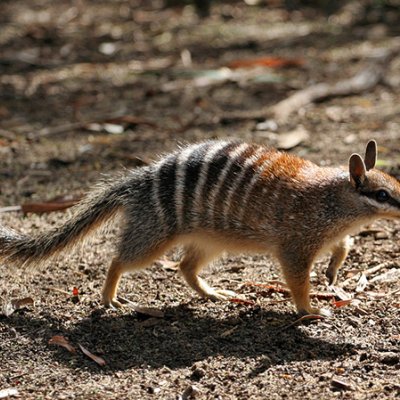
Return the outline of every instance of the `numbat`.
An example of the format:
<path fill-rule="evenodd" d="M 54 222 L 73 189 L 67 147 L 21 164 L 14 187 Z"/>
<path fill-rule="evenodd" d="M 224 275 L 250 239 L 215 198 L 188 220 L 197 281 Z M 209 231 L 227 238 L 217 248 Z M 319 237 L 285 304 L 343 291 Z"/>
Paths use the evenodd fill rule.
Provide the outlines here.
<path fill-rule="evenodd" d="M 400 218 L 400 184 L 398 180 L 374 168 L 377 154 L 376 141 L 368 142 L 364 159 L 356 153 L 350 157 L 348 168 L 322 168 L 306 160 L 256 144 L 249 144 L 237 141 L 208 141 L 186 147 L 166 156 L 152 165 L 130 171 L 123 176 L 102 184 L 77 205 L 74 215 L 70 220 L 53 230 L 33 236 L 19 234 L 5 227 L 0 227 L 0 259 L 8 263 L 22 265 L 39 265 L 48 258 L 80 241 L 93 230 L 118 213 L 122 213 L 123 228 L 119 239 L 117 251 L 109 269 L 103 291 L 103 301 L 106 306 L 121 307 L 115 296 L 122 274 L 148 266 L 159 256 L 173 246 L 180 244 L 184 246 L 184 255 L 179 267 L 188 284 L 201 296 L 215 300 L 222 300 L 235 296 L 234 292 L 212 288 L 197 275 L 204 266 L 223 252 L 265 252 L 274 256 L 279 262 L 299 313 L 326 315 L 327 310 L 311 308 L 309 276 L 312 265 L 317 256 L 331 250 L 332 255 L 326 274 L 331 285 L 336 281 L 337 272 L 349 250 L 348 234 L 355 232 L 362 225 L 379 218 Z"/>

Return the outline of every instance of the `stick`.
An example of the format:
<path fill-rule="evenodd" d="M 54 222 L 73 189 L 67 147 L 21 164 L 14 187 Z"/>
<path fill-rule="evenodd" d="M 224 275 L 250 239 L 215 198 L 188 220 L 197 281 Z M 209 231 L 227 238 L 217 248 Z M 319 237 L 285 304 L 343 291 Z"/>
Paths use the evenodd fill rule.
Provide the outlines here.
<path fill-rule="evenodd" d="M 359 272 L 366 277 L 373 274 L 378 271 L 389 266 L 393 264 L 393 261 L 387 261 L 365 270 L 360 270 Z M 352 280 L 359 279 L 360 275 L 356 273 L 342 282 L 341 287 L 344 287 L 348 285 Z"/>
<path fill-rule="evenodd" d="M 311 103 L 332 97 L 343 96 L 361 93 L 369 90 L 376 86 L 382 80 L 384 69 L 384 65 L 369 65 L 363 70 L 351 78 L 339 81 L 333 84 L 320 83 L 297 92 L 276 104 L 271 110 L 275 119 L 281 122 L 286 122 L 291 114 L 295 111 Z"/>
<path fill-rule="evenodd" d="M 396 42 L 390 49 L 378 49 L 375 53 L 375 57 L 371 57 L 369 64 L 357 74 L 350 78 L 342 80 L 332 84 L 324 83 L 320 83 L 298 91 L 273 106 L 264 107 L 260 110 L 247 112 L 230 113 L 223 115 L 221 119 L 226 121 L 233 120 L 270 118 L 278 120 L 281 123 L 285 123 L 293 112 L 311 103 L 333 97 L 357 94 L 370 90 L 383 80 L 385 71 L 390 62 L 393 58 L 400 50 L 400 42 Z"/>

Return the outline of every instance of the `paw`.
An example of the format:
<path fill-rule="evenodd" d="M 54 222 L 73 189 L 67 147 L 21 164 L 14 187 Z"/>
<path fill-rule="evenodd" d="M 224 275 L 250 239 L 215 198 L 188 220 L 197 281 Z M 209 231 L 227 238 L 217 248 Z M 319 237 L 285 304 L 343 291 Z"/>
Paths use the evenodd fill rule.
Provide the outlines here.
<path fill-rule="evenodd" d="M 111 308 L 118 309 L 122 307 L 123 306 L 119 301 L 114 298 L 112 299 L 103 299 L 103 303 L 106 308 Z"/>
<path fill-rule="evenodd" d="M 336 283 L 337 279 L 337 273 L 333 271 L 329 270 L 329 268 L 328 268 L 325 275 L 328 280 L 328 282 L 329 286 L 334 285 Z"/>
<path fill-rule="evenodd" d="M 237 295 L 234 291 L 218 289 L 212 289 L 212 291 L 209 291 L 206 296 L 209 299 L 215 301 L 225 301 L 235 297 L 237 297 Z"/>
<path fill-rule="evenodd" d="M 299 310 L 298 313 L 300 316 L 309 315 L 316 315 L 321 316 L 325 318 L 329 318 L 332 317 L 332 312 L 331 314 L 330 310 L 323 308 L 310 308 L 306 310 Z"/>

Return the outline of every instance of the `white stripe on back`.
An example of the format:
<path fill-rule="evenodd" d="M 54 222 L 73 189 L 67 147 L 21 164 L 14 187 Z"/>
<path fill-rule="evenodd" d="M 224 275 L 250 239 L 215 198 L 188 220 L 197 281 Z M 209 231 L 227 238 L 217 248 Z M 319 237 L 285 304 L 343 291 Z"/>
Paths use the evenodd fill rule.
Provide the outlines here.
<path fill-rule="evenodd" d="M 232 185 L 229 189 L 224 200 L 223 214 L 224 220 L 224 227 L 227 228 L 229 227 L 229 222 L 228 218 L 230 209 L 231 207 L 231 203 L 233 196 L 238 189 L 241 182 L 244 176 L 250 167 L 254 167 L 254 165 L 261 157 L 265 152 L 265 148 L 259 147 L 251 157 L 248 157 L 244 163 L 243 168 L 239 174 L 236 177 Z"/>
<path fill-rule="evenodd" d="M 155 164 L 155 168 L 156 166 L 156 171 L 154 175 L 152 190 L 151 195 L 155 206 L 156 214 L 165 232 L 166 224 L 166 220 L 163 207 L 161 202 L 160 195 L 160 172 L 163 166 L 168 160 L 168 158 L 164 158 Z"/>
<path fill-rule="evenodd" d="M 242 143 L 231 151 L 228 156 L 228 160 L 225 165 L 220 174 L 217 182 L 210 192 L 207 203 L 208 207 L 208 214 L 210 218 L 213 218 L 214 214 L 215 203 L 219 193 L 225 181 L 225 179 L 231 168 L 233 164 L 250 146 L 246 143 Z"/>
<path fill-rule="evenodd" d="M 176 215 L 177 221 L 177 225 L 178 229 L 182 228 L 183 221 L 184 203 L 184 195 L 186 175 L 187 165 L 188 160 L 191 154 L 203 144 L 198 144 L 190 146 L 185 149 L 178 155 L 177 162 L 176 176 L 175 199 Z"/>
<path fill-rule="evenodd" d="M 262 174 L 265 170 L 267 168 L 280 156 L 280 152 L 272 152 L 270 158 L 266 159 L 257 169 L 254 173 L 254 175 L 250 181 L 249 185 L 247 185 L 246 190 L 243 197 L 241 201 L 241 207 L 238 213 L 238 219 L 240 222 L 243 218 L 247 207 L 247 203 L 249 199 L 252 190 L 255 185 L 260 178 Z"/>
<path fill-rule="evenodd" d="M 223 141 L 221 142 L 217 142 L 211 146 L 209 150 L 207 151 L 203 160 L 202 161 L 202 166 L 197 184 L 194 195 L 193 208 L 193 212 L 194 226 L 200 222 L 199 219 L 201 215 L 203 209 L 204 199 L 202 199 L 203 190 L 207 180 L 209 168 L 211 163 L 213 159 L 219 152 L 230 144 L 230 142 Z"/>

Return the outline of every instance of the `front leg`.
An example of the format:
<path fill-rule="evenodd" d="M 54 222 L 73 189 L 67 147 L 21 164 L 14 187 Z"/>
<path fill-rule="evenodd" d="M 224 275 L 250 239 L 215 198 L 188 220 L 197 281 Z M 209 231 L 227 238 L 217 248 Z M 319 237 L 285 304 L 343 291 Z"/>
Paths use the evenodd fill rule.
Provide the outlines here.
<path fill-rule="evenodd" d="M 310 301 L 310 284 L 309 277 L 312 264 L 312 260 L 308 261 L 293 260 L 289 260 L 280 260 L 282 266 L 285 279 L 292 295 L 293 300 L 300 315 L 320 315 L 328 318 L 331 314 L 329 310 L 312 307 Z"/>
<path fill-rule="evenodd" d="M 352 242 L 349 236 L 347 236 L 339 242 L 333 249 L 329 265 L 326 271 L 326 276 L 328 280 L 329 285 L 332 285 L 336 283 L 338 269 L 340 268 L 348 254 L 351 247 Z"/>

